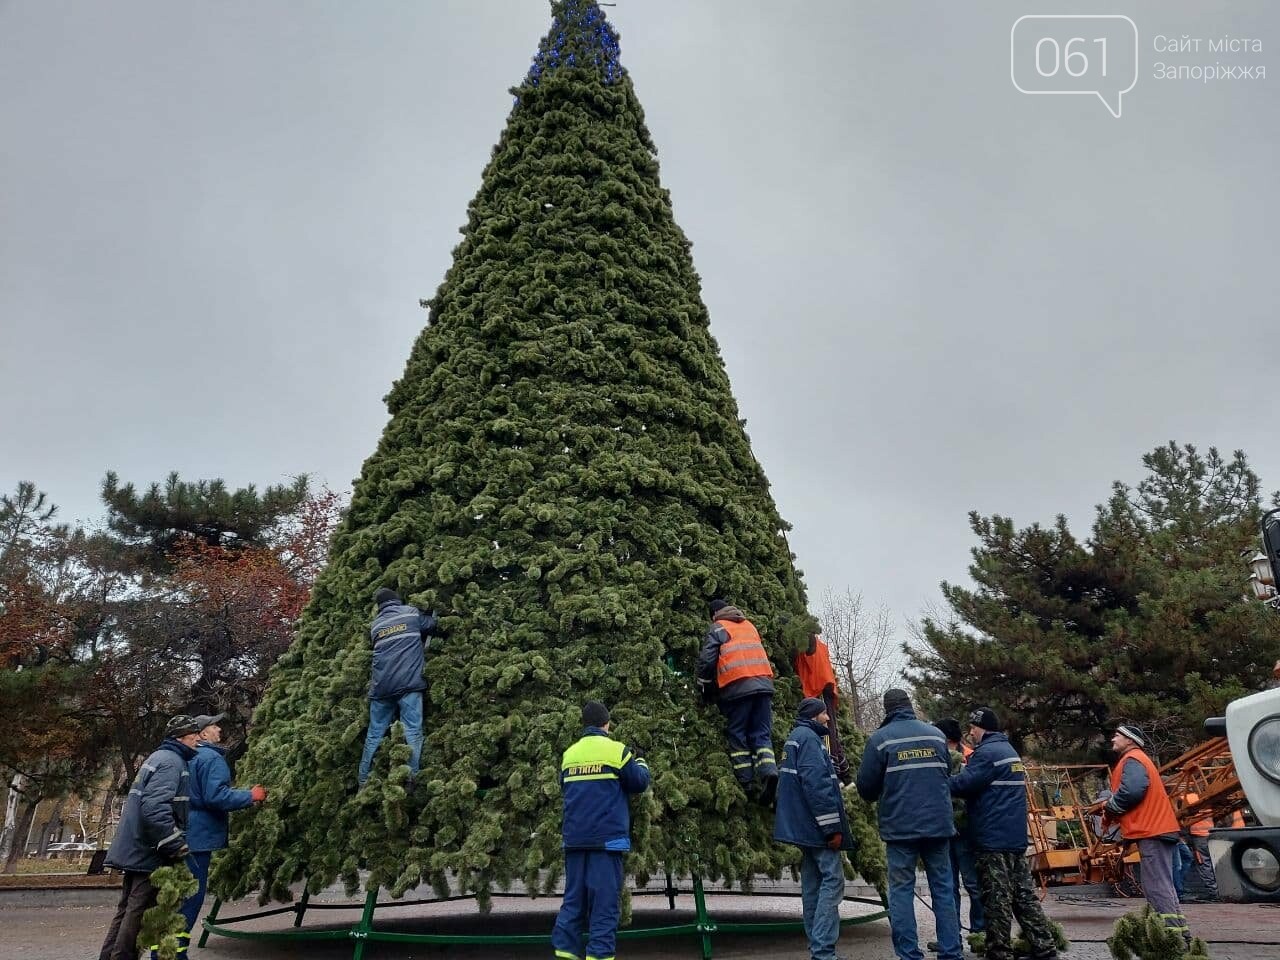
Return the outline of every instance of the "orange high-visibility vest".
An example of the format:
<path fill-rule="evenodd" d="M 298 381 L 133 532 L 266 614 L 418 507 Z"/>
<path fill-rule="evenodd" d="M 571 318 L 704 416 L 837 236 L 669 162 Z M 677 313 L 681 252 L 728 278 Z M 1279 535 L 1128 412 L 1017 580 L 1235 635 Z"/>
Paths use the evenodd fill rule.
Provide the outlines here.
<path fill-rule="evenodd" d="M 1231 828 L 1244 828 L 1246 825 L 1245 819 L 1242 811 L 1237 810 L 1233 812 L 1231 824 Z"/>
<path fill-rule="evenodd" d="M 965 763 L 967 763 L 974 750 L 975 749 L 962 741 L 960 745 L 961 752 Z"/>
<path fill-rule="evenodd" d="M 729 636 L 720 648 L 717 666 L 717 686 L 722 688 L 738 680 L 751 677 L 772 677 L 773 670 L 756 628 L 750 621 L 733 621 L 717 621 Z"/>
<path fill-rule="evenodd" d="M 824 690 L 829 686 L 835 689 L 836 679 L 829 655 L 829 649 L 819 635 L 816 641 L 814 654 L 799 653 L 795 659 L 795 667 L 801 683 L 804 697 L 822 698 Z"/>
<path fill-rule="evenodd" d="M 1147 774 L 1149 786 L 1141 801 L 1132 809 L 1120 815 L 1119 820 L 1122 834 L 1126 840 L 1133 840 L 1178 833 L 1180 828 L 1159 772 L 1150 758 L 1140 749 L 1135 747 L 1123 754 L 1111 773 L 1110 786 L 1113 796 L 1120 788 L 1123 767 L 1131 758 L 1140 762 Z"/>
<path fill-rule="evenodd" d="M 1203 837 L 1207 837 L 1213 826 L 1213 820 L 1211 816 L 1206 816 L 1190 824 L 1189 831 L 1192 836 Z M 1199 795 L 1193 792 L 1187 792 L 1186 797 L 1188 804 L 1193 804 L 1199 801 Z"/>

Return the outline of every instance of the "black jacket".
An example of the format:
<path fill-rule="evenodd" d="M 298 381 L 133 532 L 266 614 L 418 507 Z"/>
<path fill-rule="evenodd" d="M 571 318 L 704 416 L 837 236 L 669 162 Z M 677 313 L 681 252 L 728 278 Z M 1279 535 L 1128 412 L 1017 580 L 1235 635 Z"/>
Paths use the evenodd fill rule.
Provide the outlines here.
<path fill-rule="evenodd" d="M 429 644 L 429 637 L 436 633 L 438 622 L 434 615 L 423 615 L 416 606 L 395 602 L 386 602 L 379 606 L 377 615 L 371 625 L 370 634 L 374 646 L 369 699 L 396 699 L 410 692 L 425 690 L 427 686 L 424 675 L 425 651 Z"/>

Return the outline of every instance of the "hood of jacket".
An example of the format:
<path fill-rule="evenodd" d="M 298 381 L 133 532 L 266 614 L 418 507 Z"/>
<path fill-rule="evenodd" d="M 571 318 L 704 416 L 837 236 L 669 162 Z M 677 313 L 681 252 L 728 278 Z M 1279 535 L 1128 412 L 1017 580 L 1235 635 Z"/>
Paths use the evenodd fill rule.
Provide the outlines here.
<path fill-rule="evenodd" d="M 820 737 L 824 737 L 828 736 L 830 732 L 828 726 L 819 723 L 813 719 L 797 719 L 797 725 L 807 727 L 812 730 Z"/>
<path fill-rule="evenodd" d="M 713 622 L 722 620 L 734 622 L 742 622 L 747 619 L 736 606 L 730 605 L 718 610 L 713 618 Z"/>
<path fill-rule="evenodd" d="M 196 750 L 183 744 L 174 738 L 165 738 L 162 742 L 158 749 L 165 750 L 175 753 L 185 761 L 193 759 L 196 755 Z"/>

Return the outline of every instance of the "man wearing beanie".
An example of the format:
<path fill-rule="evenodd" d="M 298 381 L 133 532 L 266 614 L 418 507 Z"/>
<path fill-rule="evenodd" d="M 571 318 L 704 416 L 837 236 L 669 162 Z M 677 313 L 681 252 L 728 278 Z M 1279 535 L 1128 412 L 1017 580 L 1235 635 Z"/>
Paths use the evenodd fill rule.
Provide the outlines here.
<path fill-rule="evenodd" d="M 777 786 L 778 772 L 772 745 L 772 725 L 773 669 L 756 627 L 736 607 L 718 599 L 710 603 L 712 623 L 704 639 L 696 671 L 697 681 L 704 700 L 714 699 L 726 720 L 726 737 L 731 765 L 736 778 L 745 788 L 759 780 L 760 796 L 766 803 L 771 802 Z"/>
<path fill-rule="evenodd" d="M 1025 765 L 1003 732 L 994 710 L 980 706 L 969 715 L 970 737 L 977 744 L 963 770 L 949 782 L 953 794 L 967 799 L 971 837 L 975 847 L 982 905 L 985 914 L 986 956 L 992 960 L 1013 960 L 1012 923 L 1015 916 L 1029 943 L 1031 960 L 1052 960 L 1057 956 L 1052 930 L 1042 910 L 1026 858 L 1028 839 Z"/>
<path fill-rule="evenodd" d="M 579 960 L 583 930 L 589 933 L 586 960 L 613 960 L 620 913 L 620 897 L 624 876 L 624 855 L 630 848 L 630 815 L 627 797 L 647 790 L 651 778 L 646 762 L 638 751 L 608 737 L 611 717 L 603 702 L 587 701 L 581 709 L 584 735 L 563 754 L 560 776 L 563 800 L 562 836 L 565 854 L 564 897 L 552 933 L 553 955 L 561 960 Z"/>
<path fill-rule="evenodd" d="M 372 676 L 368 696 L 370 703 L 370 719 L 358 773 L 358 782 L 361 787 L 368 781 L 375 752 L 397 715 L 404 727 L 406 740 L 411 750 L 409 765 L 411 780 L 418 773 L 423 739 L 423 694 L 427 686 L 424 675 L 425 653 L 439 626 L 435 615 L 423 615 L 416 606 L 404 604 L 395 592 L 387 588 L 379 588 L 374 595 L 377 612 L 369 630 L 373 646 Z"/>
<path fill-rule="evenodd" d="M 962 960 L 963 955 L 950 859 L 950 838 L 956 834 L 949 788 L 949 758 L 945 738 L 939 729 L 916 718 L 906 691 L 891 688 L 884 696 L 885 719 L 878 730 L 867 740 L 856 782 L 858 792 L 868 802 L 877 802 L 879 832 L 886 845 L 888 866 L 889 910 L 894 949 L 899 960 L 924 960 L 918 942 L 914 905 L 916 862 L 923 862 L 929 883 L 941 960 Z"/>
<path fill-rule="evenodd" d="M 201 728 L 196 719 L 184 714 L 170 719 L 166 727 L 163 742 L 143 763 L 125 801 L 118 826 L 105 860 L 106 865 L 123 872 L 121 896 L 98 960 L 135 960 L 138 954 L 137 942 L 145 911 L 156 903 L 159 891 L 150 882 L 150 874 L 158 867 L 183 860 L 189 852 L 186 840 L 188 812 L 188 762 L 194 758 Z"/>
<path fill-rule="evenodd" d="M 1120 724 L 1112 739 L 1112 747 L 1119 758 L 1112 770 L 1110 780 L 1111 795 L 1103 810 L 1103 825 L 1118 823 L 1124 840 L 1136 841 L 1140 857 L 1142 884 L 1145 898 L 1167 927 L 1178 932 L 1188 944 L 1192 941 L 1188 923 L 1181 909 L 1172 877 L 1174 855 L 1180 838 L 1180 826 L 1157 767 L 1145 751 L 1146 739 L 1142 729 L 1132 724 Z"/>
<path fill-rule="evenodd" d="M 824 745 L 830 719 L 824 700 L 806 697 L 799 706 L 796 725 L 787 738 L 779 771 L 774 839 L 800 848 L 802 853 L 801 871 L 803 922 L 809 942 L 811 960 L 836 960 L 835 948 L 840 929 L 839 907 L 844 897 L 845 883 L 841 851 L 854 849 L 851 834 L 832 759 Z"/>

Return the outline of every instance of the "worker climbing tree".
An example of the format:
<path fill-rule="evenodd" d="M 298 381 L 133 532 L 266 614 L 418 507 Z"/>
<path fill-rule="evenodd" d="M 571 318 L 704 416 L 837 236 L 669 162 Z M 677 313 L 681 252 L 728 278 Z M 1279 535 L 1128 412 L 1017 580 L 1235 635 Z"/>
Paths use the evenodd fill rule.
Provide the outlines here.
<path fill-rule="evenodd" d="M 789 663 L 814 628 L 764 472 L 752 453 L 700 293 L 687 239 L 676 223 L 632 80 L 620 62 L 618 37 L 592 0 L 556 0 L 552 24 L 526 75 L 468 214 L 454 261 L 428 307 L 428 321 L 387 399 L 390 419 L 355 484 L 352 502 L 292 646 L 277 664 L 237 776 L 268 786 L 273 801 L 241 821 L 212 884 L 224 898 L 253 890 L 283 898 L 295 882 L 359 884 L 358 869 L 391 892 L 452 880 L 480 896 L 510 880 L 553 886 L 561 874 L 560 757 L 581 735 L 580 705 L 589 698 L 609 705 L 615 737 L 644 753 L 653 777 L 653 791 L 635 799 L 629 873 L 645 878 L 668 869 L 739 882 L 795 862 L 795 853 L 771 842 L 772 810 L 749 799 L 730 768 L 719 714 L 700 705 L 693 675 L 710 598 L 733 597 L 755 624 L 778 675 L 775 738 L 780 744 L 801 693 Z M 384 587 L 440 621 L 426 658 L 420 772 L 409 790 L 409 748 L 399 730 L 381 742 L 362 790 L 356 775 L 369 721 L 371 597 Z M 862 873 L 878 880 L 880 853 L 863 805 L 851 805 Z"/>

